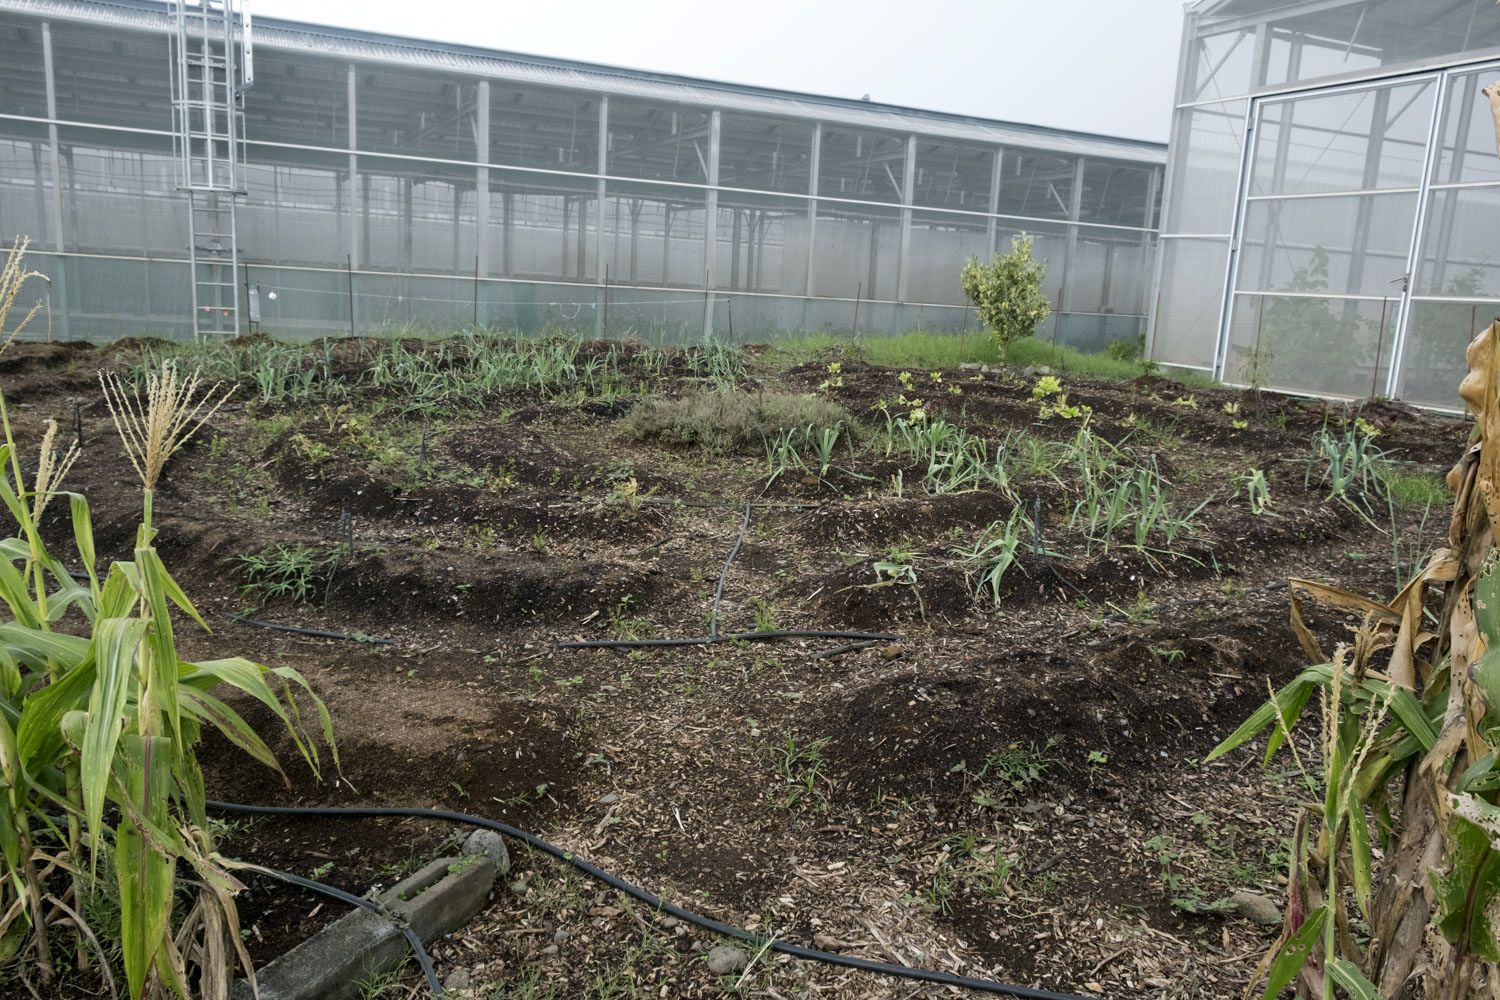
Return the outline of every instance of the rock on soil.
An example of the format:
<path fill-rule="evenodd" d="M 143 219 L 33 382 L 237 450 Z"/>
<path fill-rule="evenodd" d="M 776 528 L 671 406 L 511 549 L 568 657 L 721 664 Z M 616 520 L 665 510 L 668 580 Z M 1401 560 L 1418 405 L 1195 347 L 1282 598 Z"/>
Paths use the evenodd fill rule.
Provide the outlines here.
<path fill-rule="evenodd" d="M 1236 913 L 1254 923 L 1265 926 L 1273 926 L 1282 924 L 1282 914 L 1277 904 L 1266 896 L 1248 891 L 1239 891 L 1232 894 L 1230 898 Z"/>
<path fill-rule="evenodd" d="M 739 971 L 745 968 L 749 962 L 749 956 L 742 950 L 731 945 L 721 944 L 713 948 L 708 952 L 706 960 L 709 970 L 717 975 L 724 975 Z"/>

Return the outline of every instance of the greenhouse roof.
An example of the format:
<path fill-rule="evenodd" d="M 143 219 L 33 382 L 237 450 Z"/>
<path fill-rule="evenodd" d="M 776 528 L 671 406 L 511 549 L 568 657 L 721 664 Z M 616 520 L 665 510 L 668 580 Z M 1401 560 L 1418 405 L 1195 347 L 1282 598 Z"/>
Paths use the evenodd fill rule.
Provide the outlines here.
<path fill-rule="evenodd" d="M 734 111 L 812 119 L 850 126 L 919 133 L 924 136 L 1164 164 L 1166 144 L 939 112 L 866 101 L 816 95 L 488 49 L 267 18 L 255 18 L 255 45 L 331 58 L 380 62 L 555 88 L 710 106 Z M 157 0 L 0 0 L 0 10 L 159 33 L 168 30 L 168 6 Z"/>

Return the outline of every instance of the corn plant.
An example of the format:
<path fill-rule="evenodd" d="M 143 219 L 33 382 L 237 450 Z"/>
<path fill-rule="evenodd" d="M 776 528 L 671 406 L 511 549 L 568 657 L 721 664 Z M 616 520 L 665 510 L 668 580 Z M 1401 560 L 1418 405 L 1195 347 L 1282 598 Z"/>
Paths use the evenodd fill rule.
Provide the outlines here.
<path fill-rule="evenodd" d="M 1446 480 L 1455 497 L 1449 546 L 1438 550 L 1388 604 L 1310 581 L 1291 580 L 1291 625 L 1312 665 L 1278 691 L 1205 759 L 1212 760 L 1269 731 L 1266 759 L 1284 747 L 1295 754 L 1291 735 L 1315 693 L 1321 704 L 1321 775 L 1295 822 L 1285 927 L 1256 974 L 1266 976 L 1266 999 L 1296 980 L 1303 995 L 1374 997 L 1417 995 L 1443 1000 L 1489 997 L 1500 978 L 1500 936 L 1493 921 L 1500 897 L 1500 550 L 1495 545 L 1493 484 L 1500 481 L 1500 332 L 1492 325 L 1469 345 L 1470 370 L 1459 393 L 1476 417 L 1477 444 L 1467 449 Z M 1306 625 L 1301 607 L 1308 598 L 1362 618 L 1358 632 L 1329 655 Z M 1362 444 L 1347 435 L 1325 451 L 1346 484 L 1358 484 L 1370 434 Z"/>
<path fill-rule="evenodd" d="M 333 746 L 328 712 L 297 673 L 236 657 L 190 662 L 177 655 L 174 616 L 207 626 L 157 554 L 150 499 L 169 458 L 217 407 L 212 390 L 195 401 L 196 378 L 180 380 L 168 364 L 142 397 L 118 379 L 105 384 L 126 449 L 143 482 L 143 514 L 131 559 L 98 566 L 88 503 L 82 496 L 60 490 L 68 459 L 45 451 L 37 474 L 28 481 L 1 393 L 0 498 L 17 532 L 0 543 L 0 594 L 10 617 L 0 622 L 0 769 L 5 779 L 0 801 L 0 961 L 27 956 L 27 969 L 44 987 L 56 978 L 49 927 L 71 924 L 81 940 L 118 942 L 129 997 L 140 998 L 153 989 L 188 996 L 192 981 L 205 998 L 226 998 L 234 962 L 254 981 L 239 930 L 233 898 L 240 887 L 230 864 L 216 854 L 205 811 L 203 779 L 193 752 L 207 723 L 257 761 L 280 770 L 268 745 L 214 690 L 232 688 L 274 711 L 315 773 L 322 764 L 316 741 L 301 731 L 299 699 L 314 705 L 324 741 Z M 64 497 L 70 506 L 74 552 L 85 576 L 77 583 L 43 541 L 39 518 L 49 499 Z M 81 896 L 92 875 L 112 867 L 120 904 L 112 926 L 88 927 Z M 192 899 L 185 913 L 174 917 L 173 902 L 180 888 Z M 100 951 L 101 972 L 110 978 L 108 959 Z"/>

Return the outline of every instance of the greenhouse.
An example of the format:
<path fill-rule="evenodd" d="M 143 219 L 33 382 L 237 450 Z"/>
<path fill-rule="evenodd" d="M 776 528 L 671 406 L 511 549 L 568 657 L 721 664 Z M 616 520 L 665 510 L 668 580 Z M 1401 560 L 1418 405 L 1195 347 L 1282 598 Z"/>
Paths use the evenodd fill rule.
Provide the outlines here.
<path fill-rule="evenodd" d="M 268 20 L 256 20 L 242 69 L 246 84 L 216 90 L 226 139 L 218 181 L 184 176 L 183 98 L 193 66 L 174 63 L 174 21 L 168 4 L 136 0 L 0 0 L 0 232 L 32 238 L 32 263 L 48 274 L 52 335 L 69 338 L 263 329 L 291 336 L 481 325 L 527 332 L 549 328 L 662 342 L 710 334 L 739 340 L 786 331 L 976 330 L 957 280 L 961 264 L 1029 232 L 1047 263 L 1046 293 L 1057 314 L 1041 332 L 1062 343 L 1094 348 L 1144 334 L 1165 148 L 1158 144 Z"/>
<path fill-rule="evenodd" d="M 1173 129 L 1151 347 L 1155 360 L 1212 373 L 1228 382 L 1324 396 L 1386 396 L 1428 405 L 1453 406 L 1469 339 L 1500 315 L 1500 271 L 1493 240 L 1500 223 L 1500 171 L 1491 108 L 1479 90 L 1500 76 L 1500 6 L 1485 0 L 1202 0 L 1187 11 Z"/>

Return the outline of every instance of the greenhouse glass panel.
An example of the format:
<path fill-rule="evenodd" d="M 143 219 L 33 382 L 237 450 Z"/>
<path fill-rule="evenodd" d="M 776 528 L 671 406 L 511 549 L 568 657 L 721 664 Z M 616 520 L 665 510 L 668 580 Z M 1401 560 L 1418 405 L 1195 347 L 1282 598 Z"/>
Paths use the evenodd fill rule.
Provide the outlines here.
<path fill-rule="evenodd" d="M 36 249 L 52 246 L 53 235 L 50 230 L 52 199 L 49 144 L 45 125 L 0 119 L 0 240 L 8 242 L 19 236 L 29 238 Z"/>
<path fill-rule="evenodd" d="M 489 105 L 489 162 L 500 165 L 594 174 L 597 170 L 599 100 L 597 96 L 535 88 L 518 88 L 491 82 Z"/>
<path fill-rule="evenodd" d="M 356 144 L 360 151 L 473 162 L 479 158 L 476 149 L 477 81 L 456 75 L 418 71 L 411 68 L 360 65 L 356 73 Z"/>
<path fill-rule="evenodd" d="M 1150 267 L 1154 257 L 1154 244 L 1151 239 L 1114 230 L 1079 227 L 1064 300 L 1065 309 L 1071 312 L 1145 316 Z"/>
<path fill-rule="evenodd" d="M 913 213 L 908 272 L 908 293 L 906 298 L 908 302 L 964 305 L 966 298 L 960 286 L 960 275 L 965 261 L 971 257 L 986 259 L 989 255 L 989 229 L 987 220 L 966 215 L 918 211 Z"/>
<path fill-rule="evenodd" d="M 1495 130 L 1489 102 L 1479 91 L 1495 79 L 1500 67 L 1490 67 L 1450 77 L 1441 120 L 1440 133 L 1441 137 L 1433 179 L 1435 183 L 1445 184 L 1500 181 L 1500 158 L 1496 154 Z"/>
<path fill-rule="evenodd" d="M 55 21 L 51 28 L 58 117 L 66 120 L 170 132 L 173 127 L 169 48 L 165 36 Z"/>
<path fill-rule="evenodd" d="M 589 177 L 488 169 L 489 205 L 486 239 L 487 273 L 504 277 L 527 277 L 552 281 L 571 280 L 579 272 L 580 222 L 584 228 L 583 244 L 589 243 L 595 216 L 591 206 L 597 195 L 597 182 Z M 583 267 L 589 267 L 591 248 L 585 245 Z M 582 216 L 576 209 L 581 199 L 587 203 Z"/>
<path fill-rule="evenodd" d="M 1438 190 L 1433 192 L 1415 286 L 1417 295 L 1469 298 L 1500 298 L 1500 254 L 1497 250 L 1496 232 L 1500 232 L 1500 186 Z"/>
<path fill-rule="evenodd" d="M 1500 322 L 1500 298 L 1469 301 L 1413 301 L 1397 393 L 1400 398 L 1419 404 L 1451 408 L 1455 405 L 1457 387 L 1467 372 L 1466 347 L 1477 333 L 1494 322 Z"/>
<path fill-rule="evenodd" d="M 803 194 L 809 191 L 812 138 L 815 125 L 810 122 L 726 112 L 721 115 L 721 147 L 719 181 L 723 187 Z"/>
<path fill-rule="evenodd" d="M 1243 152 L 1248 101 L 1237 101 L 1179 110 L 1172 189 L 1166 201 L 1163 231 L 1199 235 L 1227 235 L 1232 228 Z"/>
<path fill-rule="evenodd" d="M 1003 153 L 998 205 L 998 214 L 1049 219 L 1066 219 L 1071 217 L 1071 204 L 1076 168 L 1075 159 L 1049 154 L 1007 149 Z"/>
<path fill-rule="evenodd" d="M 1207 369 L 1213 366 L 1228 259 L 1228 240 L 1220 239 L 1171 238 L 1161 240 L 1161 283 L 1154 314 L 1152 356 L 1163 363 Z"/>
<path fill-rule="evenodd" d="M 837 205 L 820 200 L 815 233 L 816 286 L 817 294 L 848 298 L 895 299 L 901 226 L 899 210 L 867 206 Z"/>
<path fill-rule="evenodd" d="M 610 180 L 607 185 L 603 216 L 605 260 L 609 267 L 611 284 L 624 283 L 652 286 L 683 286 L 702 290 L 706 278 L 704 249 L 706 205 L 703 190 L 690 187 Z"/>
<path fill-rule="evenodd" d="M 348 64 L 302 56 L 294 57 L 273 49 L 263 49 L 255 53 L 256 83 L 247 93 L 245 131 L 248 140 L 345 149 L 349 146 L 348 123 Z"/>
<path fill-rule="evenodd" d="M 1414 187 L 1421 182 L 1436 83 L 1429 79 L 1406 85 L 1388 86 L 1266 103 L 1260 123 L 1249 190 L 1252 195 L 1279 195 Z"/>
<path fill-rule="evenodd" d="M 246 193 L 237 206 L 237 227 L 243 259 L 251 263 L 299 264 L 343 267 L 348 250 L 350 200 L 348 157 L 341 153 L 321 153 L 309 150 L 292 150 L 251 144 L 242 175 Z"/>
<path fill-rule="evenodd" d="M 1279 390 L 1331 396 L 1362 397 L 1383 392 L 1388 375 L 1398 312 L 1391 301 L 1309 296 L 1267 295 L 1236 296 L 1231 318 L 1224 372 L 1227 381 Z"/>
<path fill-rule="evenodd" d="M 922 206 L 970 212 L 989 213 L 996 152 L 993 148 L 968 144 L 932 141 L 919 138 L 916 148 L 916 172 L 913 203 Z"/>
<path fill-rule="evenodd" d="M 818 192 L 820 197 L 899 203 L 903 201 L 907 138 L 904 134 L 826 126 L 822 132 Z"/>
<path fill-rule="evenodd" d="M 363 156 L 359 159 L 360 185 L 356 203 L 361 213 L 362 248 L 359 258 L 366 268 L 405 271 L 449 270 L 472 274 L 476 252 L 475 181 L 473 169 L 436 163 L 416 163 Z"/>
<path fill-rule="evenodd" d="M 1087 158 L 1084 163 L 1083 189 L 1080 201 L 1080 221 L 1127 226 L 1146 227 L 1152 222 L 1154 207 L 1151 202 L 1155 188 L 1154 179 L 1160 173 L 1156 167 Z"/>
<path fill-rule="evenodd" d="M 608 117 L 609 143 L 607 154 L 607 171 L 611 176 L 702 184 L 707 181 L 710 155 L 710 113 L 704 109 L 680 105 L 611 98 Z"/>
<path fill-rule="evenodd" d="M 1500 9 L 1486 0 L 1450 0 L 1440 3 L 1405 0 L 1365 0 L 1359 3 L 1286 5 L 1292 9 L 1278 12 L 1270 3 L 1258 4 L 1272 24 L 1275 40 L 1269 50 L 1267 84 L 1301 83 L 1434 57 L 1450 57 L 1500 46 Z"/>
<path fill-rule="evenodd" d="M 1320 292 L 1399 297 L 1406 270 L 1417 204 L 1416 194 L 1391 193 L 1348 196 L 1257 200 L 1247 204 L 1236 288 L 1253 291 Z"/>
<path fill-rule="evenodd" d="M 723 191 L 718 198 L 717 249 L 714 272 L 715 287 L 723 290 L 792 294 L 803 294 L 806 277 L 806 233 L 807 203 L 806 199 Z"/>
<path fill-rule="evenodd" d="M 4 73 L 0 73 L 0 113 L 32 117 L 45 117 L 47 113 L 43 47 L 39 25 L 34 21 L 0 13 L 0 64 L 5 67 Z"/>
<path fill-rule="evenodd" d="M 1249 92 L 1254 84 L 1254 53 L 1256 48 L 1255 29 L 1249 28 L 1199 36 L 1193 42 L 1193 50 L 1186 55 L 1194 69 L 1192 89 L 1182 98 L 1187 101 L 1214 101 L 1241 96 Z"/>
<path fill-rule="evenodd" d="M 176 189 L 175 168 L 170 137 L 136 133 L 127 135 L 69 126 L 59 126 L 59 145 L 63 188 L 70 193 L 63 210 L 65 244 L 70 250 L 185 255 L 187 237 L 186 206 Z"/>

